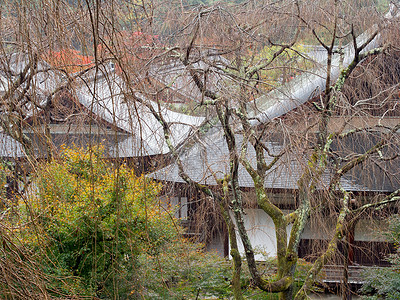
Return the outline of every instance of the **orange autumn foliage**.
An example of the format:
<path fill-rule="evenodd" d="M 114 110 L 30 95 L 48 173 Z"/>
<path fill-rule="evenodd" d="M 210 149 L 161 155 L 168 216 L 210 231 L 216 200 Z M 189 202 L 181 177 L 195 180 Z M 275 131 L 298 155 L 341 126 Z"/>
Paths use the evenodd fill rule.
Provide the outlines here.
<path fill-rule="evenodd" d="M 88 56 L 82 55 L 80 51 L 73 49 L 63 49 L 59 51 L 50 51 L 45 54 L 43 58 L 46 61 L 53 67 L 62 69 L 69 73 L 73 73 L 78 72 L 94 65 L 94 59 L 92 56 Z"/>

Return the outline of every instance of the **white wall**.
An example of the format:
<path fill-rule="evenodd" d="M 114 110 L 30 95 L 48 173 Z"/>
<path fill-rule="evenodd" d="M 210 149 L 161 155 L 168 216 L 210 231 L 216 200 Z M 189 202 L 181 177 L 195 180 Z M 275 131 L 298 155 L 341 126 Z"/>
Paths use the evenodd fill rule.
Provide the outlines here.
<path fill-rule="evenodd" d="M 355 241 L 366 241 L 383 242 L 387 239 L 383 232 L 388 230 L 388 226 L 386 220 L 378 220 L 362 219 L 357 222 L 355 229 L 355 235 L 354 237 Z"/>
<path fill-rule="evenodd" d="M 325 218 L 322 223 L 314 224 L 310 224 L 310 222 L 308 222 L 305 226 L 303 233 L 301 236 L 302 239 L 310 239 L 327 240 L 332 238 L 336 227 L 335 220 L 331 219 Z"/>
<path fill-rule="evenodd" d="M 263 210 L 259 209 L 246 209 L 245 211 L 246 215 L 244 217 L 245 226 L 248 232 L 249 237 L 254 249 L 258 252 L 255 256 L 256 260 L 264 261 L 266 257 L 264 254 L 268 255 L 268 257 L 274 257 L 277 255 L 276 242 L 275 228 L 272 220 Z M 244 255 L 244 248 L 238 233 L 237 234 L 238 247 L 241 255 Z M 292 226 L 291 225 L 287 229 L 288 234 Z M 263 254 L 258 253 L 262 250 Z"/>
<path fill-rule="evenodd" d="M 262 209 L 246 209 L 244 219 L 246 229 L 247 229 L 250 240 L 257 254 L 255 256 L 256 260 L 263 261 L 267 257 L 275 257 L 277 253 L 276 244 L 276 238 L 274 225 L 272 220 Z M 355 229 L 355 241 L 384 241 L 385 237 L 381 231 L 388 227 L 384 221 L 374 220 L 372 221 L 363 219 L 357 222 Z M 335 225 L 333 220 L 325 220 L 324 228 L 320 228 L 321 224 L 312 226 L 313 225 L 307 224 L 302 236 L 303 239 L 331 239 Z M 242 256 L 244 254 L 244 248 L 237 231 L 236 232 L 239 250 Z M 286 228 L 289 235 L 292 225 L 291 225 Z"/>

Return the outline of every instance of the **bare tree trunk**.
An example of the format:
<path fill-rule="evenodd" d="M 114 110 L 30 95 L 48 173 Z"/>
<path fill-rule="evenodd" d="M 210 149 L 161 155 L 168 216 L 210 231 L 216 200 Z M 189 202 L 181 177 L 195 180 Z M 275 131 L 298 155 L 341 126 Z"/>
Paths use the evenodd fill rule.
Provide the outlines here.
<path fill-rule="evenodd" d="M 244 300 L 242 293 L 241 286 L 241 279 L 240 281 L 241 276 L 242 264 L 241 257 L 238 248 L 235 227 L 231 217 L 229 214 L 229 192 L 228 183 L 226 179 L 223 182 L 224 203 L 220 203 L 220 207 L 222 214 L 223 218 L 228 229 L 228 233 L 230 246 L 231 250 L 230 249 L 230 254 L 232 257 L 233 266 L 232 283 L 232 287 L 235 300 Z"/>
<path fill-rule="evenodd" d="M 234 225 L 232 221 L 229 216 L 229 220 L 227 221 L 229 236 L 230 248 L 231 246 L 230 255 L 232 256 L 233 264 L 232 287 L 235 299 L 240 300 L 244 299 L 242 294 L 241 285 L 241 270 L 242 266 L 241 257 L 238 248 L 236 236 L 235 229 Z"/>
<path fill-rule="evenodd" d="M 343 242 L 344 242 L 344 254 L 343 252 L 344 258 L 343 270 L 342 289 L 342 300 L 351 300 L 352 298 L 351 284 L 349 282 L 349 268 L 353 263 L 353 252 L 354 234 L 355 224 L 353 221 L 348 228 L 347 236 L 346 237 Z"/>

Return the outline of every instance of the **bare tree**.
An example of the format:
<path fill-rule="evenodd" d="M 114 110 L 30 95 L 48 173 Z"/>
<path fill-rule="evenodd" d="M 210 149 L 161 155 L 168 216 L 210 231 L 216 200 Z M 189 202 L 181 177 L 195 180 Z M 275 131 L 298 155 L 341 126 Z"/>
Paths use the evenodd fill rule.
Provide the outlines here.
<path fill-rule="evenodd" d="M 303 3 L 295 1 L 261 5 L 247 4 L 243 13 L 219 6 L 198 9 L 177 33 L 185 37 L 186 43 L 166 50 L 179 58 L 203 96 L 198 106 L 212 107 L 222 129 L 229 154 L 229 171 L 223 175 L 212 173 L 219 186 L 219 193 L 200 182 L 191 178 L 175 147 L 169 147 L 175 159 L 179 174 L 186 182 L 202 191 L 219 204 L 230 234 L 231 255 L 234 263 L 234 287 L 236 299 L 242 298 L 238 281 L 241 263 L 235 236 L 233 232 L 235 227 L 243 244 L 246 261 L 256 286 L 265 291 L 279 293 L 281 299 L 305 299 L 321 268 L 333 257 L 338 245 L 360 213 L 368 209 L 398 201 L 398 184 L 393 185 L 391 193 L 378 196 L 371 202 L 353 205 L 354 196 L 344 185 L 346 175 L 377 160 L 381 161 L 390 160 L 391 149 L 399 144 L 397 134 L 400 124 L 396 121 L 390 125 L 370 124 L 373 104 L 379 105 L 381 119 L 398 104 L 392 101 L 393 94 L 389 92 L 378 96 L 348 100 L 343 92 L 345 85 L 357 67 L 366 68 L 368 63 L 382 53 L 387 53 L 392 19 L 385 19 L 370 6 L 360 8 L 358 12 L 344 3 L 324 1 L 314 4 L 312 10 Z M 255 259 L 254 250 L 245 227 L 243 195 L 239 182 L 241 165 L 246 169 L 253 181 L 258 205 L 273 221 L 275 228 L 278 268 L 276 277 L 271 280 L 261 276 Z M 336 224 L 327 247 L 315 261 L 307 276 L 304 284 L 296 295 L 291 295 L 301 236 L 308 221 L 327 208 L 331 208 Z M 293 202 L 298 206 L 287 215 L 269 196 L 265 184 L 270 170 L 275 168 L 284 155 L 293 156 L 303 162 Z M 290 67 L 303 74 L 283 85 L 263 96 L 271 87 L 265 77 L 268 72 L 290 68 L 284 59 L 285 66 L 279 65 L 279 58 L 294 50 L 298 63 L 303 55 L 293 46 L 310 38 L 324 49 L 323 65 L 312 68 L 306 64 Z M 266 143 L 273 133 L 287 135 L 285 152 L 273 154 Z M 227 87 L 208 88 L 207 74 L 213 67 L 215 72 L 226 76 Z M 369 140 L 361 151 L 343 149 L 346 140 L 362 134 Z M 165 136 L 168 142 L 171 132 L 168 123 L 153 109 L 154 114 L 164 126 Z M 214 55 L 223 55 L 230 61 L 218 64 L 208 57 Z M 254 54 L 263 46 L 270 52 L 268 56 L 258 56 Z M 354 114 L 360 114 L 364 117 L 361 125 L 355 125 Z M 209 67 L 200 69 L 194 65 L 200 60 L 205 61 Z M 351 113 L 341 117 L 343 103 Z M 396 9 L 393 5 L 388 17 L 396 16 Z M 299 105 L 310 101 L 314 106 L 304 108 Z M 397 83 L 393 82 L 387 90 L 395 91 Z M 365 109 L 360 107 L 361 103 L 372 105 Z M 249 147 L 256 154 L 249 158 Z M 338 117 L 341 126 L 333 126 Z M 304 151 L 298 151 L 300 142 Z M 366 13 L 373 17 L 366 19 Z"/>
<path fill-rule="evenodd" d="M 93 101 L 84 111 L 90 114 L 96 110 L 97 81 L 101 74 L 112 85 L 105 63 L 111 60 L 121 80 L 119 95 L 124 94 L 124 105 L 107 107 L 111 117 L 109 124 L 117 127 L 120 118 L 115 112 L 122 107 L 126 108 L 127 123 L 141 123 L 139 136 L 144 137 L 144 120 L 141 107 L 145 107 L 162 128 L 164 141 L 176 163 L 179 175 L 191 186 L 205 193 L 219 209 L 229 231 L 229 239 L 234 268 L 232 283 L 236 299 L 242 299 L 240 280 L 242 262 L 238 242 L 243 245 L 245 258 L 255 285 L 263 291 L 278 293 L 281 299 L 304 299 L 322 268 L 332 257 L 354 221 L 366 210 L 398 201 L 398 182 L 394 182 L 389 193 L 379 193 L 373 198 L 357 198 L 345 185 L 351 172 L 359 172 L 360 166 L 375 165 L 390 173 L 383 163 L 396 160 L 393 149 L 398 149 L 399 122 L 385 122 L 384 117 L 395 111 L 398 104 L 392 97 L 398 90 L 398 83 L 382 78 L 380 84 L 386 84 L 382 91 L 370 83 L 361 88 L 352 75 L 359 73 L 381 74 L 375 63 L 383 54 L 393 58 L 398 43 L 391 32 L 396 26 L 396 9 L 394 5 L 386 19 L 369 0 L 356 9 L 351 3 L 336 1 L 314 1 L 311 6 L 304 1 L 249 1 L 237 5 L 191 6 L 185 7 L 183 2 L 168 6 L 161 2 L 147 3 L 143 1 L 128 5 L 123 1 L 77 1 L 70 5 L 56 1 L 37 3 L 8 4 L 18 13 L 7 12 L 1 23 L 3 39 L 2 55 L 3 75 L 7 78 L 0 104 L 1 129 L 23 144 L 29 156 L 33 151 L 31 141 L 22 131 L 30 114 L 41 114 L 45 124 L 44 137 L 51 154 L 50 128 L 51 111 L 60 92 L 74 93 L 74 87 L 85 86 L 93 93 Z M 182 98 L 195 94 L 196 105 L 193 114 L 202 114 L 209 122 L 193 130 L 200 136 L 216 123 L 223 133 L 224 143 L 228 151 L 228 170 L 221 173 L 211 172 L 216 184 L 213 188 L 191 177 L 181 157 L 182 141 L 174 140 L 178 121 L 169 119 L 162 102 L 174 88 Z M 245 226 L 245 194 L 239 183 L 244 170 L 251 179 L 257 204 L 273 221 L 275 231 L 278 268 L 273 279 L 262 276 L 255 258 L 255 251 Z M 335 225 L 328 245 L 315 261 L 300 291 L 293 295 L 294 273 L 297 265 L 299 246 L 306 224 L 324 213 L 335 219 Z M 296 186 L 291 196 L 294 209 L 288 214 L 272 199 L 265 184 L 271 171 L 284 167 L 290 168 L 296 160 Z M 90 63 L 65 61 L 44 64 L 41 59 L 76 44 L 82 55 L 92 55 Z M 348 140 L 362 135 L 367 141 L 361 150 L 345 146 Z M 305 44 L 322 47 L 322 57 L 311 58 Z M 282 147 L 275 153 L 268 143 L 277 137 Z M 15 51 L 22 52 L 22 62 L 14 67 Z M 133 14 L 123 22 L 114 18 L 128 11 Z M 164 85 L 155 84 L 153 80 L 160 72 L 164 77 Z M 196 142 L 196 136 L 187 140 L 189 146 Z M 346 84 L 352 81 L 357 88 L 351 90 Z M 126 34 L 126 26 L 132 26 L 136 29 Z M 397 71 L 393 70 L 386 75 L 394 78 Z M 380 121 L 371 122 L 375 113 Z"/>

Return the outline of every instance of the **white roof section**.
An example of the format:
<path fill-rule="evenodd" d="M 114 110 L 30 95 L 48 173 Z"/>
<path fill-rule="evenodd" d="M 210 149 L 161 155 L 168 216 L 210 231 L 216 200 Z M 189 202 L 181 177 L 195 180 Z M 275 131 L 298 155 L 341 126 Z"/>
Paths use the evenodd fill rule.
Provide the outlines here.
<path fill-rule="evenodd" d="M 25 157 L 25 153 L 21 144 L 9 136 L 1 132 L 0 133 L 0 158 L 14 158 L 14 159 L 18 158 Z"/>
<path fill-rule="evenodd" d="M 200 102 L 204 96 L 194 81 L 187 67 L 178 59 L 172 59 L 163 61 L 154 64 L 150 67 L 149 72 L 150 77 L 158 81 L 163 85 L 180 94 L 187 101 Z M 200 79 L 205 82 L 207 89 L 216 92 L 229 86 L 228 82 L 232 80 L 224 73 L 218 70 L 219 68 L 223 69 L 230 64 L 225 58 L 220 55 L 212 53 L 203 53 L 196 63 L 191 63 L 190 68 L 196 71 L 199 76 L 203 76 L 206 71 L 208 73 Z"/>
<path fill-rule="evenodd" d="M 35 73 L 30 84 L 29 92 L 37 96 L 41 100 L 55 90 L 61 81 L 60 78 L 55 71 L 52 71 L 50 66 L 45 62 L 38 59 L 36 68 L 33 68 L 33 59 L 24 53 L 14 53 L 9 56 L 0 57 L 0 95 L 9 90 L 13 83 L 13 82 L 17 80 L 21 72 L 31 64 L 32 66 L 27 72 L 27 77 L 32 72 L 32 68 Z M 25 81 L 20 88 L 25 88 L 27 83 Z"/>
<path fill-rule="evenodd" d="M 96 115 L 130 134 L 129 138 L 119 143 L 114 152 L 118 151 L 118 156 L 125 157 L 148 155 L 165 154 L 170 151 L 165 141 L 163 128 L 159 122 L 153 115 L 148 107 L 142 103 L 145 103 L 152 106 L 156 111 L 161 113 L 164 118 L 170 125 L 172 134 L 171 138 L 175 147 L 184 141 L 189 135 L 193 128 L 198 126 L 204 121 L 204 117 L 195 117 L 171 111 L 164 106 L 148 99 L 143 95 L 138 93 L 130 97 L 125 97 L 125 93 L 124 84 L 119 76 L 113 72 L 106 72 L 95 79 L 88 80 L 80 79 L 78 87 L 75 92 L 79 102 Z"/>
<path fill-rule="evenodd" d="M 248 109 L 250 118 L 255 118 L 250 122 L 254 125 L 265 123 L 273 119 L 281 116 L 303 104 L 314 97 L 320 95 L 324 90 L 327 77 L 327 54 L 323 55 L 319 52 L 314 60 L 320 65 L 310 71 L 306 72 L 284 85 L 272 91 L 266 95 L 261 96 L 251 103 L 249 103 Z M 337 54 L 333 56 L 331 70 L 331 81 L 335 82 L 339 77 L 341 70 L 349 66 L 354 57 L 354 46 L 352 42 L 342 48 L 344 54 L 342 58 Z M 377 24 L 356 38 L 357 46 L 361 46 L 369 40 L 378 28 Z M 380 46 L 380 36 L 379 34 L 362 50 L 365 52 Z M 392 18 L 393 7 L 385 16 L 387 19 Z"/>

